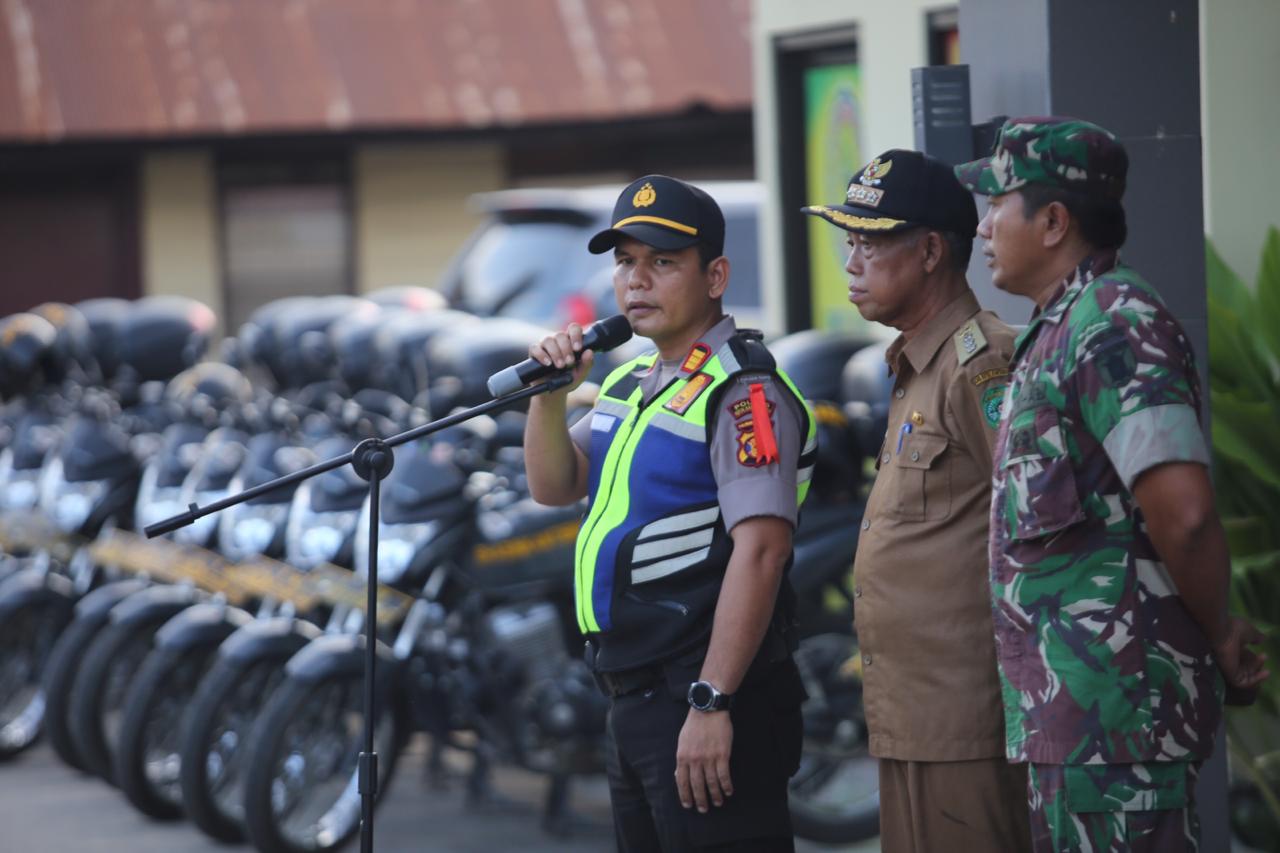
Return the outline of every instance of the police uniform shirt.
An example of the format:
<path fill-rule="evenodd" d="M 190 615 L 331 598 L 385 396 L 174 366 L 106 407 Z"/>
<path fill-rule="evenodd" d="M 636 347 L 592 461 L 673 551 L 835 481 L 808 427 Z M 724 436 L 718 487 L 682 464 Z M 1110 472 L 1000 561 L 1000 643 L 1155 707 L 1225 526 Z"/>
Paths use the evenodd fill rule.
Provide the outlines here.
<path fill-rule="evenodd" d="M 725 529 L 730 532 L 737 523 L 750 517 L 769 516 L 783 518 L 794 526 L 797 519 L 797 467 L 802 441 L 800 433 L 802 415 L 792 395 L 771 376 L 743 374 L 733 379 L 722 393 L 710 443 L 711 465 L 716 482 Z M 778 462 L 761 466 L 755 455 L 751 438 L 752 414 L 749 404 L 750 386 L 755 383 L 762 385 L 778 450 Z M 643 400 L 650 400 L 673 380 L 677 381 L 696 372 L 684 369 L 694 360 L 687 354 L 672 360 L 659 360 L 640 377 Z M 704 346 L 710 354 L 719 350 L 737 331 L 733 318 L 727 315 L 706 332 L 693 347 Z M 570 430 L 571 439 L 584 454 L 589 455 L 592 416 L 579 419 Z M 645 460 L 647 464 L 662 464 L 660 460 Z"/>
<path fill-rule="evenodd" d="M 855 562 L 855 625 L 862 654 L 863 700 L 873 756 L 908 761 L 959 761 L 1004 755 L 1003 717 L 993 637 L 986 545 L 990 504 L 992 451 L 1013 348 L 1014 331 L 980 306 L 967 289 L 909 340 L 899 336 L 885 356 L 894 379 L 887 432 L 876 462 L 878 473 L 866 506 Z"/>

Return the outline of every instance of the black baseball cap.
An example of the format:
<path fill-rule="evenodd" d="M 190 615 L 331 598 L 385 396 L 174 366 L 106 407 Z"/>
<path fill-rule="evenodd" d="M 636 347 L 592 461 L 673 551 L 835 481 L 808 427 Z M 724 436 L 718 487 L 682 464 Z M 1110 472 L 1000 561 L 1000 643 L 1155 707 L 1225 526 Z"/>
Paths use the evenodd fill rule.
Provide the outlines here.
<path fill-rule="evenodd" d="M 723 254 L 725 223 L 723 214 L 718 204 L 703 190 L 677 179 L 660 175 L 648 175 L 635 181 L 622 191 L 614 207 L 610 227 L 594 235 L 588 243 L 588 250 L 594 254 L 601 254 L 614 248 L 621 236 L 628 236 L 657 249 L 678 250 L 701 243 L 706 245 L 715 257 Z"/>
<path fill-rule="evenodd" d="M 845 230 L 861 233 L 888 233 L 923 226 L 949 231 L 971 238 L 975 236 L 979 219 L 972 195 L 956 178 L 952 168 L 934 157 L 913 150 L 891 149 L 873 159 L 849 180 L 844 204 L 808 206 L 802 209 L 804 213 L 820 217 Z"/>

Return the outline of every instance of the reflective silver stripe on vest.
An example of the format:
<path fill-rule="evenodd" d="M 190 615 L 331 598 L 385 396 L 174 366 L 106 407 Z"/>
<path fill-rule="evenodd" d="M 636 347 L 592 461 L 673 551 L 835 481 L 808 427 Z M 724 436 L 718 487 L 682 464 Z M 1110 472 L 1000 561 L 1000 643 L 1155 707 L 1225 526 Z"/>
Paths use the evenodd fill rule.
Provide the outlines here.
<path fill-rule="evenodd" d="M 704 442 L 707 434 L 705 428 L 674 415 L 661 412 L 654 415 L 650 422 L 651 426 L 674 434 L 680 437 L 700 442 Z"/>
<path fill-rule="evenodd" d="M 634 409 L 625 403 L 616 401 L 605 397 L 599 397 L 594 407 L 598 413 L 603 413 L 616 416 L 621 419 L 627 417 Z"/>
<path fill-rule="evenodd" d="M 637 540 L 642 542 L 657 536 L 691 530 L 713 524 L 720 516 L 720 506 L 713 506 L 703 509 L 667 517 L 651 523 L 642 528 Z"/>
<path fill-rule="evenodd" d="M 801 455 L 812 452 L 817 449 L 818 443 L 816 433 L 815 436 L 808 440 L 801 451 Z"/>
<path fill-rule="evenodd" d="M 640 584 L 656 580 L 678 572 L 707 558 L 710 552 L 710 546 L 691 553 L 652 564 L 632 571 L 631 578 L 633 584 Z"/>
<path fill-rule="evenodd" d="M 645 562 L 662 557 L 683 553 L 692 549 L 710 545 L 713 539 L 715 530 L 712 526 L 681 536 L 655 540 L 635 546 L 632 558 L 633 563 Z"/>
<path fill-rule="evenodd" d="M 797 470 L 797 485 L 802 484 L 811 480 L 814 469 L 813 465 Z"/>

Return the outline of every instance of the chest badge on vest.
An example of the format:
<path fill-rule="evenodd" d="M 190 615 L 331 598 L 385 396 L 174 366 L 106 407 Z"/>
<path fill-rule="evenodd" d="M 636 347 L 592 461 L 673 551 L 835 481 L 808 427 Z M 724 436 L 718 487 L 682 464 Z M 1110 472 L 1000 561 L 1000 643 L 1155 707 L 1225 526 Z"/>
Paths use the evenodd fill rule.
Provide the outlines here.
<path fill-rule="evenodd" d="M 703 373 L 693 375 L 676 394 L 664 404 L 663 408 L 679 415 L 685 414 L 695 401 L 712 382 L 710 375 Z"/>
<path fill-rule="evenodd" d="M 958 362 L 961 366 L 986 348 L 988 343 L 984 335 L 975 320 L 970 319 L 958 330 L 953 339 L 956 347 Z"/>

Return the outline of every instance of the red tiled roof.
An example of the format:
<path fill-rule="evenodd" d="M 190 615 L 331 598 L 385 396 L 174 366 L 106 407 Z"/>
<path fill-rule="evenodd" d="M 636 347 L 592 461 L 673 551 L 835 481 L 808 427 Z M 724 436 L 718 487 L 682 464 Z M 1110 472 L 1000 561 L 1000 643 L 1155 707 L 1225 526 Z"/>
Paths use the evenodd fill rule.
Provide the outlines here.
<path fill-rule="evenodd" d="M 699 105 L 715 110 L 741 110 L 751 105 L 749 0 L 0 0 L 0 141 L 48 141 L 73 138 L 150 137 L 368 129 L 457 129 L 600 120 L 681 113 Z"/>

